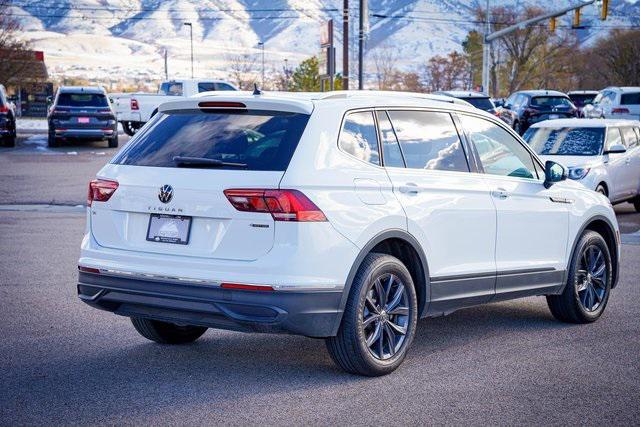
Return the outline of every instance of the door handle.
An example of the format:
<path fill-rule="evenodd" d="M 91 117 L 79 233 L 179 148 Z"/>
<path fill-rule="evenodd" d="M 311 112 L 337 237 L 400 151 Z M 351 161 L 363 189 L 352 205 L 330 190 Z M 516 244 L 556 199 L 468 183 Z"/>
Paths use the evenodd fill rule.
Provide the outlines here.
<path fill-rule="evenodd" d="M 504 199 L 508 198 L 509 194 L 508 193 L 505 189 L 499 188 L 495 190 L 493 190 L 491 194 L 495 197 L 500 199 Z"/>
<path fill-rule="evenodd" d="M 417 194 L 419 191 L 417 184 L 413 183 L 407 183 L 404 185 L 399 187 L 399 191 L 402 193 L 409 194 Z"/>

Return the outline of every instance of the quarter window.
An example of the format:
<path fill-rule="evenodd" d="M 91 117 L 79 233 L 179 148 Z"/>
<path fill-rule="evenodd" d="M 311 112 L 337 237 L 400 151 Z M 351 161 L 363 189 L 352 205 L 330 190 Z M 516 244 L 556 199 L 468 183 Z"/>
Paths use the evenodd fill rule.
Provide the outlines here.
<path fill-rule="evenodd" d="M 384 166 L 405 168 L 405 166 L 401 151 L 394 131 L 386 112 L 382 111 L 377 112 L 378 122 L 383 151 Z"/>
<path fill-rule="evenodd" d="M 485 173 L 495 175 L 534 179 L 538 176 L 532 156 L 528 151 L 519 141 L 503 128 L 485 119 L 464 115 L 460 115 L 461 122 L 477 151 Z"/>
<path fill-rule="evenodd" d="M 215 86 L 213 82 L 199 82 L 198 85 L 198 91 L 199 93 L 211 91 L 215 91 L 216 90 Z"/>
<path fill-rule="evenodd" d="M 389 116 L 402 150 L 407 168 L 452 171 L 459 171 L 468 172 L 469 168 L 461 142 L 451 116 L 447 113 L 422 111 L 388 111 Z"/>
<path fill-rule="evenodd" d="M 380 165 L 380 159 L 375 124 L 372 112 L 361 112 L 351 113 L 346 116 L 340 138 L 339 144 L 340 148 L 349 154 L 359 159 L 376 165 Z"/>

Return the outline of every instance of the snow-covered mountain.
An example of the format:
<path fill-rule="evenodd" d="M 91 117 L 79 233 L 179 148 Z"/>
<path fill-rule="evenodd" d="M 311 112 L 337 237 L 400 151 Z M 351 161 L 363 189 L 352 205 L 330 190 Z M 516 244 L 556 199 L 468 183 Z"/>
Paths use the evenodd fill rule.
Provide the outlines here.
<path fill-rule="evenodd" d="M 258 42 L 264 41 L 266 69 L 281 68 L 286 58 L 291 66 L 319 52 L 320 23 L 329 18 L 334 18 L 338 50 L 342 42 L 342 0 L 13 0 L 12 12 L 21 20 L 24 29 L 23 37 L 31 41 L 36 49 L 43 50 L 52 75 L 72 75 L 115 80 L 119 76 L 158 79 L 164 74 L 164 50 L 168 52 L 170 76 L 188 75 L 190 68 L 189 28 L 183 23 L 192 22 L 197 76 L 228 77 L 230 60 L 240 55 L 250 55 L 259 65 L 261 52 Z M 479 28 L 474 10 L 486 6 L 486 0 L 369 0 L 369 30 L 366 53 L 369 59 L 378 51 L 393 52 L 399 68 L 406 70 L 414 69 L 434 55 L 461 49 L 462 42 L 470 30 Z M 587 6 L 583 12 L 583 22 L 588 28 L 579 31 L 579 37 L 587 44 L 612 28 L 640 25 L 640 0 L 611 0 L 609 20 L 599 21 L 597 6 Z M 357 41 L 357 0 L 351 0 L 350 46 L 355 60 Z M 516 8 L 541 5 L 540 0 L 491 0 L 492 5 L 504 5 Z M 548 8 L 560 8 L 580 0 L 547 0 Z M 339 71 L 341 68 L 341 54 L 337 54 Z M 562 23 L 569 24 L 571 16 L 566 16 Z M 368 60 L 368 69 L 372 72 L 372 61 Z"/>

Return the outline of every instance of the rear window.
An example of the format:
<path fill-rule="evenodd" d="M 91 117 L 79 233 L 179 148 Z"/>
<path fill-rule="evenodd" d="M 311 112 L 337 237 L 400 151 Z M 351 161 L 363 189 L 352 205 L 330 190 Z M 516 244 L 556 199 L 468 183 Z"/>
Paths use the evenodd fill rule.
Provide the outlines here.
<path fill-rule="evenodd" d="M 468 102 L 474 106 L 475 107 L 482 110 L 487 111 L 493 110 L 495 107 L 490 99 L 488 98 L 470 97 L 472 98 L 461 98 L 464 100 Z"/>
<path fill-rule="evenodd" d="M 182 83 L 176 82 L 163 82 L 160 87 L 158 93 L 162 95 L 175 96 L 183 96 L 183 87 Z"/>
<path fill-rule="evenodd" d="M 102 94 L 76 93 L 62 93 L 58 95 L 57 104 L 58 106 L 73 107 L 103 107 L 108 106 L 107 98 Z"/>
<path fill-rule="evenodd" d="M 635 92 L 637 93 L 626 93 L 621 95 L 621 104 L 624 105 L 633 105 L 640 104 L 640 92 Z"/>
<path fill-rule="evenodd" d="M 568 98 L 557 96 L 539 96 L 537 97 L 533 97 L 531 101 L 531 106 L 540 107 L 568 106 L 567 107 L 571 106 L 571 102 Z"/>
<path fill-rule="evenodd" d="M 605 129 L 601 127 L 594 128 L 580 127 L 548 128 L 540 127 L 538 128 L 529 128 L 523 137 L 535 152 L 540 155 L 568 155 L 591 156 L 599 155 L 603 147 L 605 135 Z"/>
<path fill-rule="evenodd" d="M 585 106 L 588 103 L 593 103 L 593 101 L 596 96 L 595 94 L 571 94 L 573 95 L 569 95 L 569 96 L 571 100 L 576 106 L 581 107 Z"/>
<path fill-rule="evenodd" d="M 214 169 L 277 171 L 286 170 L 309 118 L 306 114 L 256 110 L 251 110 L 242 112 L 221 110 L 213 112 L 202 112 L 198 110 L 179 110 L 155 115 L 142 132 L 138 133 L 112 163 L 126 165 L 162 167 L 177 167 L 174 157 L 189 157 L 216 160 L 227 163 L 241 164 L 243 166 L 219 165 Z M 188 167 L 212 167 L 192 165 Z"/>

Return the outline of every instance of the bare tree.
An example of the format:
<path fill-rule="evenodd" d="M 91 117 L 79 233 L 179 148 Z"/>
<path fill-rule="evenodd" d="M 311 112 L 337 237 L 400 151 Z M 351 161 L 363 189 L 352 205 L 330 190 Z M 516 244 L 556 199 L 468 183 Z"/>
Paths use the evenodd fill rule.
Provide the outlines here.
<path fill-rule="evenodd" d="M 250 90 L 254 82 L 258 81 L 258 76 L 256 64 L 254 56 L 249 54 L 228 54 L 225 58 L 229 68 L 231 77 L 234 83 L 242 90 Z"/>
<path fill-rule="evenodd" d="M 12 15 L 10 3 L 2 2 L 0 5 L 0 82 L 5 83 L 11 82 L 18 85 L 31 66 L 32 54 L 28 49 L 28 45 L 17 37 L 21 30 L 19 22 Z"/>
<path fill-rule="evenodd" d="M 470 65 L 466 57 L 456 51 L 450 53 L 446 58 L 438 55 L 431 58 L 423 68 L 423 76 L 429 90 L 434 91 L 458 89 L 468 89 L 472 83 L 470 69 Z"/>
<path fill-rule="evenodd" d="M 387 45 L 383 45 L 373 50 L 372 56 L 375 67 L 375 72 L 379 90 L 392 90 L 397 80 L 398 74 L 396 67 L 398 57 L 397 50 Z"/>

